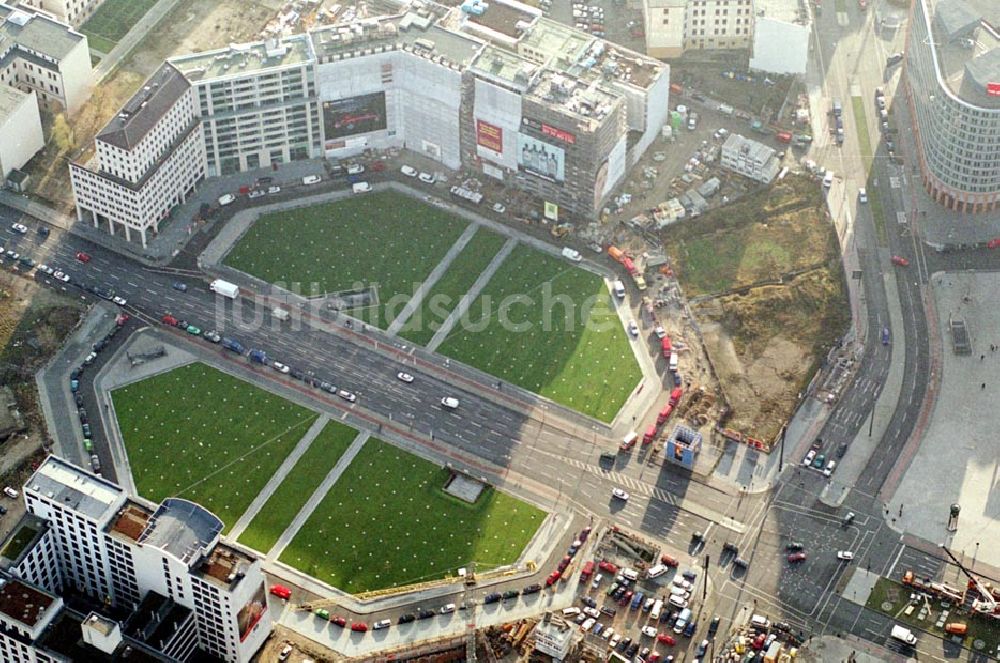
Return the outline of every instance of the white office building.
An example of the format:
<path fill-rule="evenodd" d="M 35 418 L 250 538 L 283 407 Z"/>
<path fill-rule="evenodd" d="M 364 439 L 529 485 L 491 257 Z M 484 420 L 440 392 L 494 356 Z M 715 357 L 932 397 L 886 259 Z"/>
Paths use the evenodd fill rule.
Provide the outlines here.
<path fill-rule="evenodd" d="M 4 180 L 12 170 L 19 169 L 33 157 L 44 144 L 41 124 L 35 92 L 26 93 L 14 88 L 0 85 L 0 136 L 4 136 L 0 143 L 0 181 Z"/>
<path fill-rule="evenodd" d="M 89 97 L 92 69 L 87 38 L 64 23 L 22 7 L 17 8 L 0 3 L 0 85 L 8 85 L 28 93 L 35 92 L 40 109 L 56 112 L 64 109 L 72 115 Z"/>
<path fill-rule="evenodd" d="M 772 182 L 780 170 L 780 165 L 776 150 L 759 142 L 748 139 L 739 134 L 730 134 L 723 145 L 720 154 L 720 165 L 725 168 L 756 181 L 768 184 Z"/>
<path fill-rule="evenodd" d="M 645 25 L 646 53 L 655 58 L 675 58 L 690 50 L 719 50 L 742 49 L 749 47 L 754 29 L 754 0 L 643 0 L 642 7 Z"/>
<path fill-rule="evenodd" d="M 755 9 L 756 13 L 749 66 L 750 70 L 781 75 L 804 75 L 807 67 L 811 29 L 808 11 L 802 4 L 789 3 L 785 0 L 755 0 Z"/>
<path fill-rule="evenodd" d="M 198 649 L 233 663 L 248 662 L 270 634 L 271 618 L 268 613 L 260 560 L 221 541 L 222 521 L 199 505 L 173 497 L 156 506 L 128 497 L 118 485 L 50 455 L 24 485 L 24 499 L 33 524 L 44 520 L 47 530 L 34 525 L 37 532 L 15 559 L 6 560 L 7 572 L 44 583 L 47 577 L 54 592 L 75 591 L 103 603 L 132 611 L 133 616 L 120 625 L 123 636 L 146 642 L 144 646 L 171 660 L 188 661 Z M 113 636 L 112 630 L 101 628 L 94 635 Z M 47 555 L 41 546 L 48 540 L 54 554 Z M 154 641 L 146 636 L 156 633 Z"/>
<path fill-rule="evenodd" d="M 575 625 L 568 622 L 560 616 L 547 612 L 537 623 L 533 632 L 535 643 L 535 650 L 550 656 L 555 660 L 560 661 L 566 659 L 574 645 L 579 639 L 575 634 L 579 632 Z"/>

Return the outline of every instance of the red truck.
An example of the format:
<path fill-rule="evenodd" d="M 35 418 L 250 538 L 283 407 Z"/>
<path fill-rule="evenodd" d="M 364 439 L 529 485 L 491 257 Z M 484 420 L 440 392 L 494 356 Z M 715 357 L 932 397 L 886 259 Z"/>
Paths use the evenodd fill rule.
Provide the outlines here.
<path fill-rule="evenodd" d="M 661 346 L 662 356 L 669 361 L 670 356 L 672 351 L 672 345 L 671 340 L 669 336 L 664 336 L 661 340 Z"/>
<path fill-rule="evenodd" d="M 682 388 L 677 387 L 672 390 L 670 397 L 670 405 L 676 406 L 683 394 Z"/>
<path fill-rule="evenodd" d="M 669 418 L 671 416 L 674 405 L 668 402 L 661 410 L 658 414 L 656 422 L 658 426 L 662 426 Z"/>
<path fill-rule="evenodd" d="M 642 441 L 642 445 L 647 445 L 653 442 L 656 437 L 658 430 L 656 424 L 649 426 L 644 435 Z"/>
<path fill-rule="evenodd" d="M 592 560 L 586 562 L 582 568 L 580 578 L 579 580 L 581 583 L 587 581 L 593 573 L 595 564 Z"/>
<path fill-rule="evenodd" d="M 786 143 L 790 143 L 793 137 L 791 133 L 786 131 L 780 131 L 776 133 L 776 138 L 781 142 Z"/>

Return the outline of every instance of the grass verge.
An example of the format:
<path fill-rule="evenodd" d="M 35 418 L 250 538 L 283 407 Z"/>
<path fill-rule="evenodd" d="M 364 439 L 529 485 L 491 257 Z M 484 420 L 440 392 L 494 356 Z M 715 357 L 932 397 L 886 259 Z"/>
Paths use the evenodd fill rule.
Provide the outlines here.
<path fill-rule="evenodd" d="M 487 488 L 473 505 L 452 497 L 442 490 L 449 475 L 447 470 L 374 438 L 369 440 L 281 555 L 281 561 L 345 591 L 356 593 L 404 585 L 456 575 L 457 569 L 474 562 L 480 571 L 516 561 L 546 515 L 541 510 L 495 490 Z"/>
<path fill-rule="evenodd" d="M 270 283 L 298 284 L 304 295 L 330 293 L 374 285 L 378 288 L 380 305 L 354 311 L 357 316 L 380 328 L 387 326 L 466 228 L 466 222 L 446 211 L 395 191 L 384 191 L 309 207 L 266 214 L 256 222 L 225 259 L 226 264 Z"/>
<path fill-rule="evenodd" d="M 265 554 L 269 551 L 335 465 L 357 435 L 356 430 L 338 422 L 330 420 L 296 463 L 286 479 L 275 491 L 239 537 L 240 542 Z"/>
<path fill-rule="evenodd" d="M 481 227 L 425 296 L 420 306 L 413 314 L 400 331 L 401 336 L 418 345 L 427 345 L 461 299 L 469 290 L 480 275 L 504 244 L 507 238 Z"/>
<path fill-rule="evenodd" d="M 194 363 L 129 385 L 113 392 L 114 405 L 137 490 L 144 497 L 156 503 L 168 497 L 181 497 L 200 504 L 220 518 L 228 530 L 243 513 L 316 418 L 315 413 L 206 365 Z"/>
<path fill-rule="evenodd" d="M 625 331 L 603 280 L 596 275 L 571 265 L 564 260 L 522 245 L 515 248 L 437 351 L 607 423 L 613 419 L 642 377 Z"/>
<path fill-rule="evenodd" d="M 852 96 L 852 108 L 857 129 L 859 145 L 865 173 L 866 188 L 880 246 L 887 246 L 887 234 L 886 221 L 878 187 L 873 186 L 874 169 L 872 167 L 875 157 L 868 128 L 863 97 Z"/>
<path fill-rule="evenodd" d="M 92 47 L 105 53 L 111 52 L 103 46 L 110 44 L 112 49 L 149 10 L 156 4 L 156 0 L 105 0 L 89 19 L 81 26 L 80 31 L 88 37 L 88 41 Z M 98 42 L 104 45 L 99 47 Z"/>

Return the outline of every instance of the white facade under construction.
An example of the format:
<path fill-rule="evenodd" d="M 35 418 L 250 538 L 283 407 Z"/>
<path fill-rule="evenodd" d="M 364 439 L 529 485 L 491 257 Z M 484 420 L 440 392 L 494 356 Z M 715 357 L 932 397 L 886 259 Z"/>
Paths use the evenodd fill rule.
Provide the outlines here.
<path fill-rule="evenodd" d="M 767 184 L 771 183 L 777 175 L 780 169 L 780 163 L 775 150 L 759 142 L 748 139 L 739 134 L 730 134 L 721 149 L 720 160 L 721 166 L 751 179 Z"/>

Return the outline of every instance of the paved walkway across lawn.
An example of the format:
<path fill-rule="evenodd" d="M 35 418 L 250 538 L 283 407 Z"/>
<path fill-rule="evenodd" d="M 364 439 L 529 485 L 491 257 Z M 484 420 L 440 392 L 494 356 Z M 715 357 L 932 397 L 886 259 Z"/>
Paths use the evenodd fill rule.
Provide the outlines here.
<path fill-rule="evenodd" d="M 458 304 L 434 335 L 426 347 L 427 352 L 434 352 L 452 330 L 457 322 L 464 316 L 481 291 L 489 281 L 518 243 L 517 239 L 509 238 L 487 267 L 481 273 L 465 296 L 459 300 Z"/>
<path fill-rule="evenodd" d="M 243 532 L 267 501 L 286 478 L 300 458 L 308 449 L 330 419 L 328 415 L 321 415 L 309 428 L 275 473 L 237 521 L 228 535 L 231 539 L 238 539 Z"/>
<path fill-rule="evenodd" d="M 360 451 L 371 435 L 367 432 L 360 432 L 322 482 L 316 489 L 285 531 L 281 535 L 276 543 L 267 554 L 266 561 L 272 563 L 276 561 L 281 553 L 317 507 L 332 486 L 339 478 Z"/>
<path fill-rule="evenodd" d="M 465 247 L 478 230 L 480 225 L 471 222 L 462 234 L 419 287 L 386 331 L 386 335 L 395 336 L 419 307 L 427 293 L 438 281 L 457 256 Z"/>

